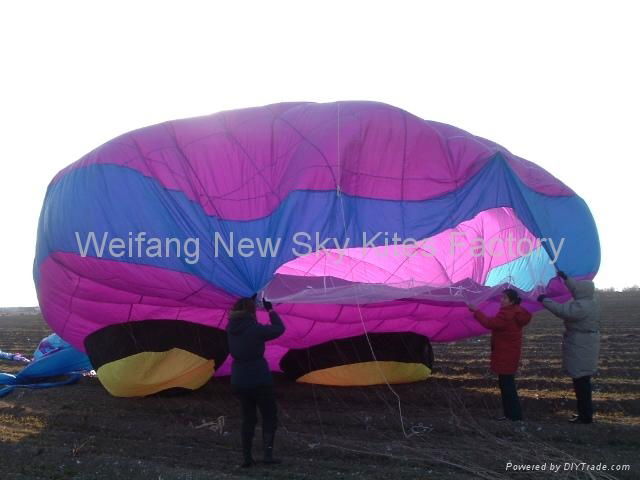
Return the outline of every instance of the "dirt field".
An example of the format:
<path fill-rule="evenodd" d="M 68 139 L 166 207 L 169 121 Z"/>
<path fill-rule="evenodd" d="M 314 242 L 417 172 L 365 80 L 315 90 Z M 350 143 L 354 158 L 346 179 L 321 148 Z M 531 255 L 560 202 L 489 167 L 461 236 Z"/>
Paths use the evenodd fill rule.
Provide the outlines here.
<path fill-rule="evenodd" d="M 212 381 L 199 391 L 186 396 L 122 399 L 110 397 L 95 378 L 86 378 L 74 386 L 39 391 L 17 390 L 0 401 L 0 475 L 3 479 L 68 478 L 193 479 L 246 478 L 301 479 L 370 478 L 375 479 L 558 478 L 640 478 L 640 294 L 602 294 L 603 309 L 601 371 L 594 382 L 597 416 L 595 425 L 573 425 L 566 422 L 575 405 L 570 380 L 560 371 L 561 322 L 542 312 L 527 329 L 519 385 L 526 420 L 523 424 L 492 420 L 500 411 L 496 381 L 488 370 L 488 337 L 435 346 L 436 370 L 429 380 L 418 384 L 365 388 L 330 388 L 278 383 L 281 425 L 275 447 L 285 464 L 275 467 L 239 468 L 239 408 L 226 381 Z M 0 317 L 0 349 L 30 353 L 48 330 L 39 317 Z M 604 472 L 564 467 L 572 462 L 592 465 L 630 465 L 627 471 Z M 546 466 L 546 471 L 519 473 L 505 470 L 507 463 Z M 217 421 L 224 416 L 223 433 L 209 427 L 196 428 L 205 422 Z M 1 371 L 16 371 L 15 365 L 0 361 Z M 561 466 L 559 473 L 549 474 L 550 464 Z"/>

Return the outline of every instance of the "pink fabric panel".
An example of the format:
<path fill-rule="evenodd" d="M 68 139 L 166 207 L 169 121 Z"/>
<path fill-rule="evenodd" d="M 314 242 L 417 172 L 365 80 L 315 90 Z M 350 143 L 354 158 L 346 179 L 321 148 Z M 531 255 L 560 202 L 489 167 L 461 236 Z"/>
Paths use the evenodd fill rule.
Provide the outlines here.
<path fill-rule="evenodd" d="M 498 208 L 482 212 L 472 219 L 440 233 L 429 239 L 420 239 L 417 247 L 383 246 L 368 248 L 354 248 L 341 250 L 329 249 L 299 257 L 281 266 L 276 273 L 289 275 L 335 277 L 353 282 L 374 283 L 404 284 L 408 287 L 416 284 L 449 285 L 469 278 L 480 285 L 484 283 L 490 270 L 513 260 L 530 251 L 529 246 L 536 245 L 536 238 L 520 221 L 511 208 Z M 481 239 L 487 242 L 481 256 L 472 248 L 480 245 L 476 240 Z M 455 242 L 455 255 L 452 251 L 452 242 Z M 521 242 L 520 254 L 516 242 Z M 515 239 L 509 247 L 509 238 Z"/>

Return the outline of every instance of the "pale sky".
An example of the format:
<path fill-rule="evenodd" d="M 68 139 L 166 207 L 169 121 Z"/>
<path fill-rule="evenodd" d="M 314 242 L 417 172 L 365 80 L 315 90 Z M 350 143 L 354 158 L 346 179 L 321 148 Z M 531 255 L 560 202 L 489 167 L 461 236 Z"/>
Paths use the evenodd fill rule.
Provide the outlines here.
<path fill-rule="evenodd" d="M 0 192 L 2 231 L 0 238 L 0 306 L 36 305 L 32 274 L 38 217 L 48 182 L 58 171 L 102 143 L 122 133 L 162 121 L 284 101 L 375 100 L 395 105 L 423 118 L 448 123 L 497 142 L 515 154 L 537 163 L 575 190 L 589 205 L 599 229 L 603 261 L 595 282 L 599 287 L 640 285 L 639 172 L 638 134 L 640 105 L 639 18 L 634 2 L 497 2 L 493 1 L 405 2 L 342 1 L 304 2 L 123 2 L 3 2 L 0 7 L 0 152 L 3 171 Z"/>

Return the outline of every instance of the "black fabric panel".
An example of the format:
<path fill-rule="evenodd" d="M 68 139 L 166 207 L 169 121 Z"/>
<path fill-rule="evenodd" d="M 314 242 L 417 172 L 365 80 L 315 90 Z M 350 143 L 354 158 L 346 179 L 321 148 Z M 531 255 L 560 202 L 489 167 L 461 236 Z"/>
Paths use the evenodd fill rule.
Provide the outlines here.
<path fill-rule="evenodd" d="M 372 355 L 370 346 L 365 335 L 331 341 L 304 349 L 293 349 L 287 352 L 281 360 L 280 366 L 286 376 L 292 379 L 296 379 L 312 371 L 344 365 L 373 361 L 393 361 L 411 363 L 421 363 L 427 365 L 431 370 L 433 363 L 433 353 L 428 337 L 410 332 L 401 332 L 397 333 L 373 333 L 368 335 L 376 358 Z"/>
<path fill-rule="evenodd" d="M 142 352 L 159 352 L 177 348 L 185 350 L 207 359 L 214 359 L 216 368 L 222 364 L 228 355 L 228 345 L 225 331 L 216 328 L 179 320 L 146 320 L 108 326 L 85 337 L 84 345 L 93 366 L 96 370 L 103 365 Z"/>

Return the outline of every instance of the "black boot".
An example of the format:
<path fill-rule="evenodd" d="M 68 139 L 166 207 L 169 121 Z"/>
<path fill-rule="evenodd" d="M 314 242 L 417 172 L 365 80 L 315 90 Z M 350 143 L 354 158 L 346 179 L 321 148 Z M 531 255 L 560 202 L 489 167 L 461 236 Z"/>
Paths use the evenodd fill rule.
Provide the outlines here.
<path fill-rule="evenodd" d="M 273 457 L 273 448 L 274 444 L 275 432 L 263 432 L 263 440 L 264 454 L 263 463 L 268 464 L 277 464 L 282 463 L 282 461 Z"/>
<path fill-rule="evenodd" d="M 249 433 L 250 432 L 243 432 L 242 435 L 243 462 L 241 466 L 245 468 L 251 467 L 254 463 L 252 456 L 252 450 L 253 432 Z"/>
<path fill-rule="evenodd" d="M 577 415 L 569 419 L 569 422 L 575 424 L 589 424 L 593 423 L 593 420 L 589 418 L 584 418 Z"/>

